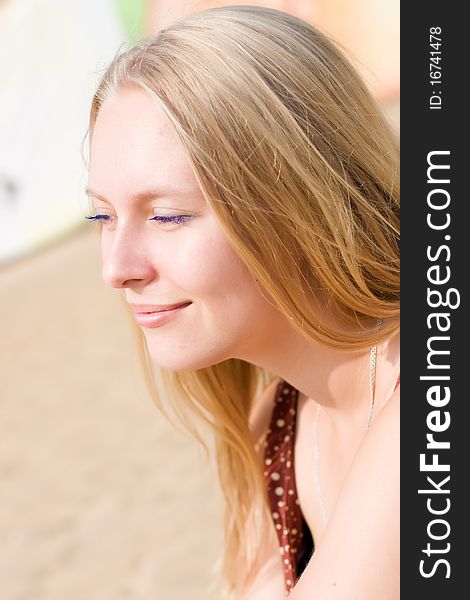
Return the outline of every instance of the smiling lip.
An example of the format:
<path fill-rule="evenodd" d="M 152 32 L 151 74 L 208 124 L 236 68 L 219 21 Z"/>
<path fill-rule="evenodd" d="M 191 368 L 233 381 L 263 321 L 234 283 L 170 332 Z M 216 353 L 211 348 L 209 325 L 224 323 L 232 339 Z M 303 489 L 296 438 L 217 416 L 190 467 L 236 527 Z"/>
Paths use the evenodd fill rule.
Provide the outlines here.
<path fill-rule="evenodd" d="M 183 303 L 178 303 L 166 305 L 144 305 L 130 304 L 132 310 L 136 321 L 140 326 L 150 328 L 158 327 L 164 324 L 193 302 L 188 301 Z"/>

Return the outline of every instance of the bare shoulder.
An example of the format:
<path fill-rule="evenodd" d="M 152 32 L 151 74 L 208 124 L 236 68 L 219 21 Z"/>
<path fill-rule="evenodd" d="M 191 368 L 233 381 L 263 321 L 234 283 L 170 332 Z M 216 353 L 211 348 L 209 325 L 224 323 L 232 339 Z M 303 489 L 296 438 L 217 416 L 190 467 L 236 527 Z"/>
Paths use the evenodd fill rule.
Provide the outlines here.
<path fill-rule="evenodd" d="M 368 505 L 368 513 L 365 513 L 363 526 L 367 527 L 367 522 L 374 515 L 379 515 L 382 511 L 380 504 L 384 508 L 388 508 L 388 526 L 397 526 L 399 515 L 400 455 L 400 386 L 398 386 L 376 417 L 364 438 L 355 457 L 343 487 L 338 505 L 346 510 L 351 509 L 356 502 Z M 368 491 L 369 500 L 364 503 L 363 498 L 364 490 Z"/>
<path fill-rule="evenodd" d="M 293 600 L 303 600 L 315 596 L 327 600 L 377 600 L 397 600 L 399 596 L 400 469 L 400 387 L 398 386 L 390 398 L 376 416 L 355 456 L 318 547 L 291 595 Z M 369 564 L 373 556 L 374 570 L 363 569 L 364 564 Z"/>
<path fill-rule="evenodd" d="M 281 377 L 274 377 L 253 402 L 253 406 L 250 415 L 250 428 L 252 432 L 253 439 L 255 444 L 259 443 L 264 436 L 268 428 L 272 412 L 276 391 L 278 386 L 282 381 Z"/>

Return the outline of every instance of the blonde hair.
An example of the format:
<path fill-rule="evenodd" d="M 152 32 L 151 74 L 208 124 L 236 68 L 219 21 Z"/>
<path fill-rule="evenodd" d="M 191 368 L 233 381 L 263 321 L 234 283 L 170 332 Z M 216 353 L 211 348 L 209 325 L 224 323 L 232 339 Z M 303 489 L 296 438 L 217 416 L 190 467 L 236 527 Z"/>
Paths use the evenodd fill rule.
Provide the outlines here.
<path fill-rule="evenodd" d="M 124 85 L 137 85 L 153 97 L 166 114 L 187 153 L 203 193 L 219 219 L 230 243 L 276 306 L 307 339 L 339 351 L 364 350 L 399 330 L 399 185 L 397 140 L 373 98 L 353 67 L 331 41 L 311 25 L 295 17 L 273 9 L 250 6 L 225 6 L 184 18 L 116 56 L 104 74 L 92 102 L 90 118 L 91 134 L 102 103 Z M 169 402 L 175 414 L 203 442 L 190 417 L 195 414 L 213 427 L 219 476 L 225 500 L 225 551 L 223 570 L 229 589 L 237 598 L 256 574 L 262 528 L 269 518 L 261 467 L 250 432 L 249 417 L 255 396 L 269 380 L 272 374 L 236 358 L 196 371 L 167 372 L 152 364 L 143 344 L 143 356 L 157 404 L 164 410 L 163 399 Z M 320 290 L 328 294 L 332 311 L 355 326 L 347 335 L 326 325 L 311 307 Z M 375 329 L 375 318 L 385 319 L 379 334 Z"/>

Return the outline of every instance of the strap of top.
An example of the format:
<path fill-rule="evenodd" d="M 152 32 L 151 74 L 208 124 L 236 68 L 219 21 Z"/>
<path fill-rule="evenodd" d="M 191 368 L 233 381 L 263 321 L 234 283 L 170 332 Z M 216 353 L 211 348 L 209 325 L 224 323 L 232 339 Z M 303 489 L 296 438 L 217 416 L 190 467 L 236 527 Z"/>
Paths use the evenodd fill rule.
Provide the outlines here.
<path fill-rule="evenodd" d="M 307 564 L 314 550 L 314 542 L 310 531 L 301 510 L 298 498 L 295 477 L 295 463 L 294 446 L 297 414 L 298 392 L 292 385 L 282 380 L 278 385 L 275 396 L 271 419 L 265 443 L 264 462 L 264 473 L 272 517 L 278 537 L 284 572 L 286 592 L 291 590 Z M 398 387 L 400 380 L 400 374 L 395 384 L 394 391 Z"/>
<path fill-rule="evenodd" d="M 265 443 L 264 472 L 271 512 L 278 539 L 283 566 L 286 592 L 290 591 L 294 586 L 298 577 L 298 569 L 303 558 L 303 554 L 309 553 L 304 562 L 309 559 L 313 548 L 313 542 L 308 539 L 309 533 L 306 529 L 298 498 L 295 479 L 294 454 L 294 442 L 296 422 L 298 391 L 287 382 L 281 380 L 276 391 L 272 415 Z"/>

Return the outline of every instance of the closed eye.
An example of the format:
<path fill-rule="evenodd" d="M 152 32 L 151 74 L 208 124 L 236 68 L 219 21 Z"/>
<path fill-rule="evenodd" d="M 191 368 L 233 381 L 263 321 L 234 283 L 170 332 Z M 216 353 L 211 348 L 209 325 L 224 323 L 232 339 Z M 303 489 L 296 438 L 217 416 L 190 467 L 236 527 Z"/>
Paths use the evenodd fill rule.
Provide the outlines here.
<path fill-rule="evenodd" d="M 111 219 L 111 215 L 99 214 L 95 215 L 87 215 L 85 218 L 89 220 L 96 221 L 108 221 Z"/>
<path fill-rule="evenodd" d="M 178 224 L 186 222 L 192 219 L 195 215 L 165 215 L 167 216 L 156 215 L 156 216 L 149 218 L 149 220 L 156 221 L 164 223 L 176 223 Z"/>
<path fill-rule="evenodd" d="M 194 215 L 157 215 L 148 219 L 148 220 L 153 221 L 164 223 L 174 223 L 179 224 L 184 223 L 194 218 Z M 88 220 L 98 222 L 109 222 L 113 219 L 113 215 L 101 214 L 97 214 L 95 215 L 87 215 L 85 218 Z"/>

